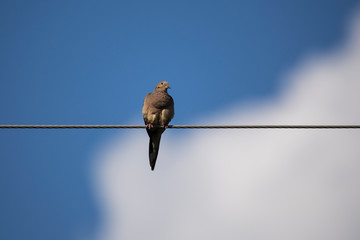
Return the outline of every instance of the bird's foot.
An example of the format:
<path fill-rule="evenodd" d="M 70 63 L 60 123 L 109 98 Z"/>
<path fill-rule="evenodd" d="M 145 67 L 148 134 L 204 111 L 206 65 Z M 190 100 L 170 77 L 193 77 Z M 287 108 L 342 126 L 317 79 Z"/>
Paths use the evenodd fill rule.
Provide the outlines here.
<path fill-rule="evenodd" d="M 161 126 L 165 129 L 168 128 L 168 125 L 163 125 Z"/>
<path fill-rule="evenodd" d="M 148 129 L 150 129 L 154 127 L 152 123 L 151 125 L 150 123 L 146 125 Z"/>

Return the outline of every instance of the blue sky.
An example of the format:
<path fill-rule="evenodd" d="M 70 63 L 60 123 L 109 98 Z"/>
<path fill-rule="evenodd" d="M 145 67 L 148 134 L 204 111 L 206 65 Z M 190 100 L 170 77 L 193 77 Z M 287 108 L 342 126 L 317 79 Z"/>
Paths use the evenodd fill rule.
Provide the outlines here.
<path fill-rule="evenodd" d="M 281 78 L 305 57 L 322 53 L 343 43 L 347 23 L 357 6 L 357 1 L 343 0 L 319 1 L 304 0 L 300 1 L 190 1 L 186 2 L 152 1 L 123 2 L 117 1 L 63 1 L 59 2 L 43 1 L 1 1 L 0 6 L 0 96 L 0 124 L 142 124 L 141 108 L 144 95 L 154 89 L 157 82 L 165 80 L 170 83 L 176 114 L 172 124 L 187 124 L 200 121 L 202 116 L 239 104 L 270 98 L 278 93 L 284 83 Z M 70 239 L 93 236 L 99 226 L 101 216 L 89 169 L 95 149 L 115 133 L 122 132 L 115 130 L 0 130 L 0 187 L 1 191 L 0 208 L 0 239 Z"/>

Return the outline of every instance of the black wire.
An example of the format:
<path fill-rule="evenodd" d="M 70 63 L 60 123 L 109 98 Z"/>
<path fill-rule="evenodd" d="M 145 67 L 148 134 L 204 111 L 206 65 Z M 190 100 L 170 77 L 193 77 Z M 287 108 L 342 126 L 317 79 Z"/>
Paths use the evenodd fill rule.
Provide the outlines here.
<path fill-rule="evenodd" d="M 168 128 L 179 129 L 360 129 L 360 125 L 169 125 Z M 130 129 L 141 128 L 146 128 L 146 125 L 0 125 L 0 129 L 62 129 L 115 129 L 126 128 Z M 162 126 L 154 126 L 156 129 Z"/>

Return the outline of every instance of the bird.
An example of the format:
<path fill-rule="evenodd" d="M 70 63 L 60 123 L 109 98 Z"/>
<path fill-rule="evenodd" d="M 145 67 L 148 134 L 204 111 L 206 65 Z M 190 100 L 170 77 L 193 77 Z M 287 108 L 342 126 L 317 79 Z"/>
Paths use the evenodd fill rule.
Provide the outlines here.
<path fill-rule="evenodd" d="M 143 118 L 146 126 L 146 130 L 149 137 L 149 159 L 151 170 L 154 171 L 159 149 L 161 136 L 174 116 L 174 102 L 172 97 L 167 93 L 168 89 L 171 89 L 167 81 L 160 81 L 156 86 L 153 92 L 146 94 L 144 101 L 142 111 Z"/>

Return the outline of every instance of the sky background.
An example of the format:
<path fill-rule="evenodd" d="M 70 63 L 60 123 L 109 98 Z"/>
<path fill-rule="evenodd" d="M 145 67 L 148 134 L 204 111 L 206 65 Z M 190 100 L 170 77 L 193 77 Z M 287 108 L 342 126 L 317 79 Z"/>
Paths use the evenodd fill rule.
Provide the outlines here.
<path fill-rule="evenodd" d="M 357 109 L 360 75 L 357 70 L 359 42 L 358 1 L 342 0 L 312 1 L 184 1 L 180 2 L 166 1 L 102 1 L 0 1 L 0 124 L 142 124 L 141 108 L 144 97 L 160 81 L 168 81 L 172 89 L 168 92 L 174 97 L 176 114 L 171 124 L 243 123 L 278 124 L 326 123 L 359 124 L 360 115 Z M 147 154 L 148 140 L 145 131 L 137 130 L 4 130 L 0 131 L 0 239 L 142 239 L 146 236 L 156 239 L 210 239 L 229 234 L 228 239 L 243 237 L 250 239 L 287 239 L 295 233 L 306 239 L 358 239 L 359 233 L 352 224 L 360 218 L 358 201 L 360 187 L 353 184 L 359 181 L 349 169 L 360 169 L 356 161 L 360 155 L 354 144 L 360 140 L 358 131 L 314 133 L 307 131 L 291 132 L 287 131 L 201 132 L 194 130 L 168 130 L 163 137 L 156 172 L 150 172 Z M 343 198 L 333 198 L 333 180 L 351 176 L 342 182 Z M 310 228 L 328 219 L 339 219 L 316 229 Z M 314 213 L 300 217 L 299 206 Z M 298 172 L 293 169 L 314 167 L 314 172 Z M 287 209 L 277 205 L 280 201 L 269 192 L 283 199 Z M 285 233 L 280 230 L 287 222 L 293 223 Z M 336 199 L 324 207 L 319 207 L 328 199 Z M 276 204 L 273 210 L 265 210 L 268 204 Z M 243 194 L 250 196 L 245 203 L 241 201 Z M 279 182 L 296 183 L 279 187 Z M 253 233 L 255 226 L 260 226 L 258 235 Z M 201 211 L 195 211 L 198 205 L 204 205 Z M 285 194 L 282 187 L 293 190 Z M 325 164 L 328 172 L 320 171 Z M 330 148 L 336 152 L 324 154 Z M 331 159 L 329 166 L 323 159 Z M 269 199 L 269 203 L 258 199 Z M 180 232 L 181 227 L 189 230 Z"/>

